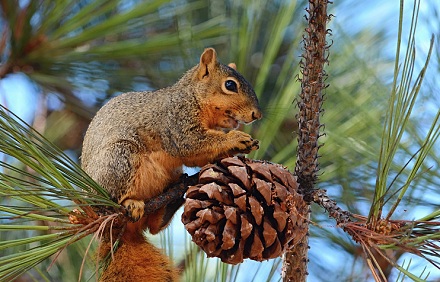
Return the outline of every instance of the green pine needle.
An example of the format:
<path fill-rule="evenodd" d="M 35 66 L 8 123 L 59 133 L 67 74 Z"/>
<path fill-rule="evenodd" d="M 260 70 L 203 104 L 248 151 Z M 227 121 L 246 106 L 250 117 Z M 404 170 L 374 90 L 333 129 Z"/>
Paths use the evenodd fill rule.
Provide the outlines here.
<path fill-rule="evenodd" d="M 430 48 L 423 67 L 415 79 L 414 78 L 415 66 L 416 62 L 415 57 L 415 40 L 417 21 L 420 1 L 415 1 L 413 10 L 413 14 L 410 31 L 408 39 L 409 45 L 406 52 L 404 61 L 402 67 L 399 59 L 403 28 L 403 0 L 401 4 L 397 49 L 396 53 L 395 70 L 393 85 L 382 135 L 382 141 L 378 166 L 374 202 L 370 210 L 369 216 L 369 220 L 374 220 L 379 219 L 382 215 L 382 210 L 388 200 L 387 196 L 392 195 L 398 195 L 386 218 L 389 219 L 397 207 L 410 186 L 419 175 L 420 168 L 421 169 L 428 154 L 438 138 L 440 131 L 439 115 L 440 111 L 438 112 L 426 137 L 421 147 L 413 157 L 415 161 L 409 171 L 405 169 L 400 170 L 395 178 L 391 183 L 394 184 L 396 179 L 407 175 L 407 179 L 404 182 L 403 186 L 395 188 L 389 186 L 389 180 L 393 170 L 399 151 L 403 135 L 409 129 L 410 123 L 410 117 L 415 104 L 432 54 L 434 41 L 432 37 L 430 44 Z"/>
<path fill-rule="evenodd" d="M 0 163 L 0 195 L 2 196 L 0 204 L 0 230 L 3 238 L 8 238 L 0 242 L 0 277 L 8 280 L 15 278 L 39 264 L 53 255 L 65 249 L 65 247 L 81 239 L 91 233 L 91 229 L 83 228 L 83 225 L 73 224 L 69 221 L 69 215 L 72 210 L 82 210 L 85 217 L 90 206 L 105 206 L 112 207 L 116 210 L 118 206 L 115 202 L 111 201 L 107 192 L 95 182 L 72 160 L 54 145 L 8 110 L 0 106 L 0 152 L 4 154 L 3 159 Z"/>

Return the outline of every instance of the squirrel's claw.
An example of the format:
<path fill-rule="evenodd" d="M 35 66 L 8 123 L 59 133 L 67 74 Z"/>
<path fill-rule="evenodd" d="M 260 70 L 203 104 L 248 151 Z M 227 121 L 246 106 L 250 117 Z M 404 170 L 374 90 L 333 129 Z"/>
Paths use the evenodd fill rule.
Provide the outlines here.
<path fill-rule="evenodd" d="M 141 200 L 127 199 L 121 203 L 125 208 L 127 211 L 128 216 L 130 217 L 133 222 L 135 222 L 139 220 L 144 214 L 145 203 Z"/>
<path fill-rule="evenodd" d="M 241 149 L 237 148 L 237 152 L 238 151 L 245 154 L 252 152 L 251 151 L 259 149 L 259 141 L 256 139 L 252 139 L 252 137 L 250 141 L 242 141 L 242 142 L 246 147 L 245 149 Z"/>
<path fill-rule="evenodd" d="M 259 148 L 259 140 L 255 139 L 253 139 L 253 142 L 251 147 L 251 151 L 254 150 L 260 149 Z"/>
<path fill-rule="evenodd" d="M 234 146 L 231 150 L 233 154 L 240 153 L 246 154 L 252 152 L 250 151 L 257 150 L 259 147 L 259 141 L 255 139 L 254 139 L 248 134 L 240 131 L 234 130 L 228 133 L 230 137 L 230 140 L 234 142 Z"/>

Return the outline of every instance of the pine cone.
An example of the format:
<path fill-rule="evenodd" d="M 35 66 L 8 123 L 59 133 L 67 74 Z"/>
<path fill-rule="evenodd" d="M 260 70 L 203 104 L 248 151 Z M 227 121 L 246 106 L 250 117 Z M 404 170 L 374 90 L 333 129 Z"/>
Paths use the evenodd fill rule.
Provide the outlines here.
<path fill-rule="evenodd" d="M 218 257 L 224 262 L 232 264 L 240 263 L 246 258 L 261 261 L 280 256 L 289 248 L 300 240 L 307 231 L 307 223 L 305 219 L 308 212 L 308 206 L 297 192 L 297 183 L 295 178 L 286 168 L 276 164 L 236 157 L 222 159 L 218 164 L 204 166 L 200 171 L 199 184 L 188 189 L 182 219 L 186 229 L 192 236 L 193 241 L 203 249 L 209 257 Z"/>

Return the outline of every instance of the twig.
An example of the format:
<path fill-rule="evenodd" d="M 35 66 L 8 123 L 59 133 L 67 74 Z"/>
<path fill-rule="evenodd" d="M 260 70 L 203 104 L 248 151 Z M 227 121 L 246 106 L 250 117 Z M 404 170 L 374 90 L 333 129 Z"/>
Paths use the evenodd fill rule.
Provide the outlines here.
<path fill-rule="evenodd" d="M 351 218 L 352 214 L 351 213 L 340 208 L 335 201 L 329 198 L 325 190 L 314 190 L 312 194 L 311 195 L 312 201 L 316 203 L 322 207 L 328 212 L 330 217 L 334 218 L 339 226 L 342 226 L 347 223 L 352 221 Z"/>

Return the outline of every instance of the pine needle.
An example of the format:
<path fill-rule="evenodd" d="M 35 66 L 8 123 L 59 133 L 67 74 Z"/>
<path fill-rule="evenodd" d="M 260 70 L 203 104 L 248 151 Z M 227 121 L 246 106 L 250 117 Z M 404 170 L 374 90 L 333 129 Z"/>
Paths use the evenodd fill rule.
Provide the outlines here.
<path fill-rule="evenodd" d="M 440 131 L 440 125 L 438 117 L 440 112 L 438 112 L 426 137 L 422 145 L 414 155 L 409 159 L 414 158 L 415 162 L 409 170 L 409 174 L 406 169 L 402 168 L 392 180 L 392 184 L 396 183 L 397 178 L 401 178 L 408 173 L 407 179 L 404 182 L 403 186 L 397 188 L 391 189 L 392 185 L 388 185 L 393 166 L 399 151 L 402 138 L 410 124 L 410 117 L 414 108 L 431 56 L 433 50 L 434 38 L 431 39 L 430 46 L 425 62 L 421 70 L 414 80 L 416 59 L 415 48 L 415 38 L 420 1 L 414 1 L 413 13 L 410 30 L 408 37 L 408 46 L 402 66 L 399 60 L 403 29 L 403 1 L 401 1 L 398 37 L 393 85 L 382 135 L 382 141 L 377 172 L 374 203 L 371 207 L 369 215 L 369 222 L 373 222 L 382 216 L 382 210 L 388 200 L 387 196 L 395 194 L 397 197 L 386 218 L 390 218 L 410 186 L 417 177 L 426 157 L 438 138 Z"/>
<path fill-rule="evenodd" d="M 106 191 L 95 182 L 73 161 L 53 144 L 8 110 L 0 105 L 0 151 L 3 155 L 3 161 L 0 161 L 0 194 L 2 198 L 0 204 L 0 230 L 2 238 L 7 238 L 0 242 L 0 275 L 3 279 L 12 280 L 64 249 L 69 245 L 94 232 L 101 222 L 108 217 L 104 216 L 95 221 L 98 216 L 91 206 L 105 206 L 117 210 L 119 206 L 110 199 Z M 90 224 L 81 224 L 71 219 L 84 220 Z"/>

